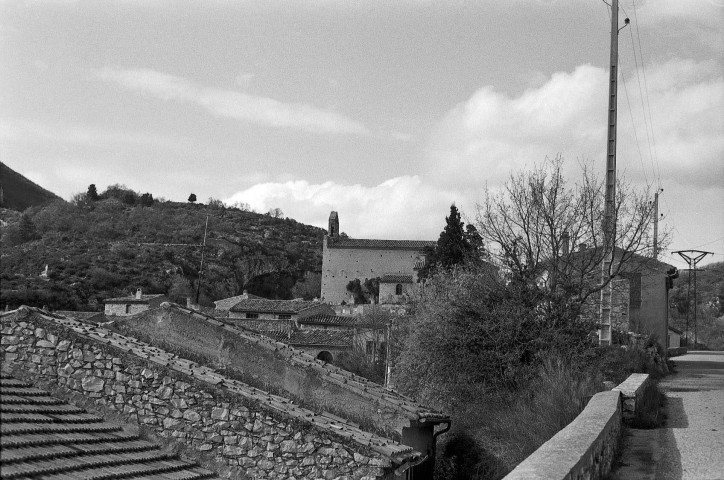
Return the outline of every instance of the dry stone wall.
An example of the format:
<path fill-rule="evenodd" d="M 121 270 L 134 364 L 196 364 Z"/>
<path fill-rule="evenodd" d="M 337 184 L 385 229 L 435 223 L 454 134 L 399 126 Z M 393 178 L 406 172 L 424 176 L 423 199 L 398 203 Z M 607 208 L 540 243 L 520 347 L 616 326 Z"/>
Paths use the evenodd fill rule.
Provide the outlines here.
<path fill-rule="evenodd" d="M 3 321 L 1 343 L 3 367 L 18 377 L 28 379 L 60 396 L 83 398 L 97 410 L 135 424 L 154 439 L 160 439 L 225 476 L 241 478 L 366 479 L 378 478 L 389 472 L 392 461 L 369 448 L 277 412 L 218 388 L 111 347 L 84 338 L 51 322 L 33 318 L 32 321 Z"/>

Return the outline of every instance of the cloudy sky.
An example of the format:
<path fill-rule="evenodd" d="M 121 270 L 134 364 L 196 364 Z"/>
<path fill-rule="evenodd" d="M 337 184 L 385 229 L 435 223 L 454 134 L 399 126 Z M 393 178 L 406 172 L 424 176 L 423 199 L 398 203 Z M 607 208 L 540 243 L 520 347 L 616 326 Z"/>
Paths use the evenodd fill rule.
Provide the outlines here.
<path fill-rule="evenodd" d="M 95 182 L 99 190 L 116 183 L 172 200 L 184 201 L 192 191 L 203 201 L 210 197 L 232 202 L 245 202 L 262 213 L 275 206 L 299 221 L 324 227 L 330 210 L 339 211 L 341 230 L 357 238 L 436 239 L 452 201 L 471 217 L 486 185 L 495 189 L 511 173 L 560 154 L 565 158 L 567 176 L 576 181 L 583 161 L 604 174 L 610 8 L 601 0 L 429 0 L 113 1 L 5 1 L 0 1 L 0 158 L 9 166 L 66 199 Z M 698 248 L 719 253 L 709 261 L 724 261 L 724 0 L 622 0 L 623 13 L 633 24 L 620 32 L 621 74 L 619 97 L 619 174 L 636 185 L 661 188 L 662 227 L 674 233 L 669 250 Z M 663 260 L 683 266 L 667 251 Z"/>

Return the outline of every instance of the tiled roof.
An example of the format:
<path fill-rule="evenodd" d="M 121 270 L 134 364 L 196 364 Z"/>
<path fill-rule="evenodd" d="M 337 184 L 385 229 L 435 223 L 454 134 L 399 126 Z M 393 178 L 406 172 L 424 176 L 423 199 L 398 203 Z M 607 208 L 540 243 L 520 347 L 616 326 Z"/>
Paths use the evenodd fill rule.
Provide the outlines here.
<path fill-rule="evenodd" d="M 72 318 L 81 321 L 105 321 L 105 316 L 103 312 L 92 312 L 70 311 L 55 311 L 54 313 L 61 315 L 68 318 Z"/>
<path fill-rule="evenodd" d="M 372 249 L 407 250 L 421 251 L 426 247 L 434 247 L 438 243 L 434 241 L 400 240 L 387 240 L 365 239 L 336 238 L 334 239 L 328 238 L 327 245 L 328 248 L 349 248 Z"/>
<path fill-rule="evenodd" d="M 260 299 L 264 298 L 252 294 L 244 294 L 218 300 L 213 302 L 217 310 L 228 310 L 235 305 L 241 301 L 247 299 Z"/>
<path fill-rule="evenodd" d="M 242 300 L 234 305 L 230 310 L 234 312 L 276 313 L 289 314 L 296 314 L 305 310 L 321 305 L 320 302 L 300 300 L 280 300 L 258 299 L 250 299 L 246 300 Z"/>
<path fill-rule="evenodd" d="M 276 341 L 299 347 L 310 346 L 344 347 L 347 348 L 352 346 L 353 332 L 349 331 L 331 330 L 296 330 L 291 332 L 285 331 L 264 332 L 264 335 L 268 336 Z"/>
<path fill-rule="evenodd" d="M 140 299 L 136 298 L 135 295 L 131 296 L 124 297 L 120 297 L 105 299 L 104 303 L 108 304 L 109 303 L 148 303 L 152 299 L 165 296 L 162 294 L 143 294 Z"/>
<path fill-rule="evenodd" d="M 18 310 L 0 313 L 1 320 L 19 313 L 37 315 L 70 329 L 76 334 L 123 350 L 128 354 L 134 355 L 236 394 L 269 409 L 282 412 L 300 421 L 312 424 L 322 430 L 343 436 L 368 447 L 399 464 L 419 460 L 420 454 L 410 447 L 362 430 L 356 425 L 338 418 L 314 412 L 296 405 L 286 398 L 263 391 L 217 373 L 214 369 L 201 365 L 135 339 L 121 335 L 104 328 L 82 323 L 32 307 L 21 306 Z M 420 405 L 412 399 L 386 389 L 380 385 L 317 359 L 310 355 L 271 338 L 221 322 L 210 316 L 188 308 L 166 302 L 161 307 L 182 313 L 224 329 L 254 343 L 267 350 L 277 352 L 281 351 L 290 363 L 324 375 L 325 380 L 362 396 L 396 407 L 412 419 L 422 422 L 449 422 L 449 416 Z"/>
<path fill-rule="evenodd" d="M 360 318 L 355 316 L 322 315 L 313 315 L 297 319 L 297 324 L 312 325 L 321 325 L 342 326 L 353 327 L 360 324 Z"/>
<path fill-rule="evenodd" d="M 33 387 L 28 383 L 13 378 L 5 374 L 0 374 L 0 383 L 2 390 L 0 397 L 1 424 L 0 479 L 20 478 L 24 479 L 47 478 L 67 479 L 94 478 L 167 478 L 190 479 L 217 478 L 213 472 L 177 458 L 175 454 L 162 451 L 157 446 L 123 430 L 120 426 L 107 423 L 101 418 L 51 396 L 45 391 Z"/>
<path fill-rule="evenodd" d="M 384 274 L 380 280 L 380 283 L 413 283 L 412 275 L 394 274 Z"/>

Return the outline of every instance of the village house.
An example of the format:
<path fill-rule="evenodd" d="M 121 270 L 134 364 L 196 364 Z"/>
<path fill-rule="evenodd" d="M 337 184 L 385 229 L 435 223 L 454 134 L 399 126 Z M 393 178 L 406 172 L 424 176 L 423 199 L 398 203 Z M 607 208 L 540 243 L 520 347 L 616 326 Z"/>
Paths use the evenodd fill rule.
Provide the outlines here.
<path fill-rule="evenodd" d="M 673 266 L 645 256 L 615 248 L 615 265 L 623 259 L 620 270 L 611 283 L 612 290 L 611 305 L 611 323 L 613 332 L 630 333 L 647 336 L 654 335 L 663 348 L 668 348 L 669 291 L 673 286 L 673 280 L 678 277 L 678 270 Z M 602 253 L 600 248 L 589 248 L 581 244 L 576 252 L 568 253 L 567 237 L 564 237 L 563 256 L 559 268 L 568 269 L 569 274 L 580 274 L 580 270 L 587 271 L 583 282 L 598 282 L 600 278 L 600 260 Z M 586 315 L 598 315 L 598 297 L 595 296 Z M 546 278 L 551 273 L 545 273 Z"/>
<path fill-rule="evenodd" d="M 104 300 L 105 307 L 104 311 L 105 315 L 116 316 L 124 316 L 133 315 L 149 309 L 159 307 L 161 303 L 168 301 L 164 294 L 143 294 L 141 288 L 138 288 L 135 294 L 127 297 L 110 298 Z"/>
<path fill-rule="evenodd" d="M 392 303 L 400 303 L 410 294 L 417 283 L 417 270 L 423 266 L 425 261 L 424 248 L 436 246 L 435 241 L 352 239 L 340 236 L 338 212 L 332 211 L 329 218 L 328 234 L 323 239 L 323 265 L 321 295 L 322 300 L 332 305 L 339 305 L 350 300 L 350 294 L 347 290 L 348 283 L 356 279 L 361 280 L 379 278 L 386 278 L 385 283 L 380 284 L 380 304 L 388 300 Z"/>
<path fill-rule="evenodd" d="M 243 300 L 256 299 L 260 299 L 264 298 L 251 294 L 249 294 L 247 290 L 244 290 L 242 294 L 235 296 L 226 298 L 219 300 L 213 302 L 215 306 L 214 310 L 214 316 L 227 316 L 230 309 Z"/>
<path fill-rule="evenodd" d="M 334 315 L 334 311 L 330 306 L 318 301 L 292 300 L 272 300 L 260 298 L 247 298 L 236 303 L 228 312 L 228 320 L 235 324 L 256 331 L 290 330 L 294 328 L 295 322 L 302 318 L 318 314 Z"/>

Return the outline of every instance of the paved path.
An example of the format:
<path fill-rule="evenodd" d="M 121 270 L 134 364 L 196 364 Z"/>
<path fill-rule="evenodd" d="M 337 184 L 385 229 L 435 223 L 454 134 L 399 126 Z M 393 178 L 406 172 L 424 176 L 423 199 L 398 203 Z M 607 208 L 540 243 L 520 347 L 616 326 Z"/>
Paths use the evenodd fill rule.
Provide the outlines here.
<path fill-rule="evenodd" d="M 618 480 L 638 479 L 687 480 L 724 480 L 724 352 L 695 351 L 673 359 L 676 364 L 677 373 L 662 380 L 660 384 L 667 397 L 667 421 L 664 428 L 653 430 L 629 430 L 629 434 L 624 439 L 620 467 L 611 476 Z"/>

